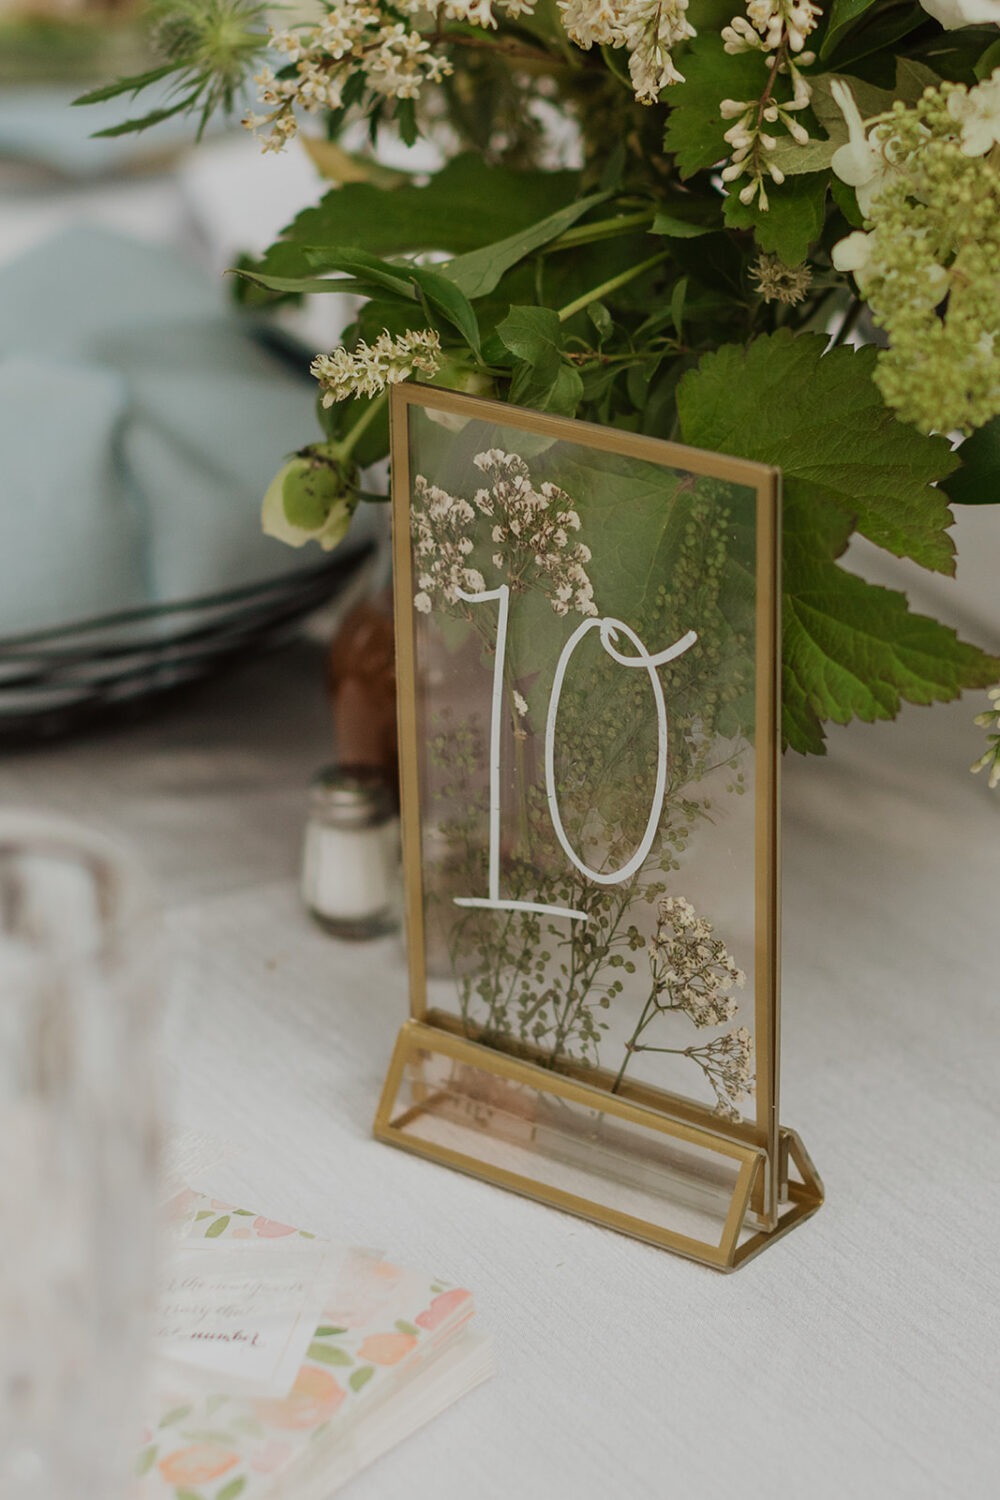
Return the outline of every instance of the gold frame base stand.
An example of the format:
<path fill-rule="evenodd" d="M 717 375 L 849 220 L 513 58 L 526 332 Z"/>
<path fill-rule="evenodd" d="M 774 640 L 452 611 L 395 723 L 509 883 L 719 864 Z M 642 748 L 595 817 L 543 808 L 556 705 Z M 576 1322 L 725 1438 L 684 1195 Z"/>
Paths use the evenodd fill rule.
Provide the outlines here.
<path fill-rule="evenodd" d="M 823 1203 L 823 1185 L 797 1134 L 780 1126 L 775 1153 L 753 1140 L 753 1127 L 719 1121 L 717 1129 L 705 1124 L 705 1113 L 678 1102 L 676 1111 L 664 1106 L 663 1097 L 635 1085 L 615 1094 L 604 1076 L 559 1073 L 469 1039 L 449 1028 L 411 1019 L 400 1030 L 374 1124 L 376 1139 L 723 1271 L 734 1270 L 810 1216 Z"/>

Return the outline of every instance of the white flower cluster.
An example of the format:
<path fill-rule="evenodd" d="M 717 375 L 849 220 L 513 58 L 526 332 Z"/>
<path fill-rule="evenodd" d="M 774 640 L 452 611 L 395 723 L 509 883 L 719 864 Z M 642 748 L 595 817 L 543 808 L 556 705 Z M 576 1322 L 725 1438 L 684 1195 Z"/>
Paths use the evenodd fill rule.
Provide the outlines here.
<path fill-rule="evenodd" d="M 913 106 L 897 100 L 892 110 L 864 122 L 848 85 L 835 81 L 832 91 L 848 126 L 848 140 L 832 155 L 832 170 L 854 189 L 867 229 L 854 231 L 832 247 L 832 261 L 838 271 L 852 273 L 877 325 L 887 330 L 888 348 L 881 352 L 874 377 L 888 405 L 923 431 L 972 431 L 1000 413 L 1000 322 L 997 312 L 1000 289 L 1000 184 L 993 157 L 1000 142 L 1000 74 L 1000 69 L 974 87 L 947 81 L 926 90 Z"/>
<path fill-rule="evenodd" d="M 502 570 L 514 589 L 528 587 L 529 578 L 538 577 L 556 615 L 566 615 L 572 610 L 589 617 L 598 614 L 585 564 L 590 561 L 591 549 L 571 536 L 580 529 L 580 518 L 569 495 L 548 481 L 535 488 L 528 467 L 520 457 L 496 448 L 477 454 L 473 461 L 477 468 L 492 479 L 491 489 L 478 489 L 473 500 L 480 513 L 492 521 L 491 539 L 500 550 L 492 556 L 494 566 Z"/>
<path fill-rule="evenodd" d="M 686 17 L 688 0 L 558 0 L 563 25 L 570 38 L 585 51 L 595 45 L 627 49 L 629 53 L 629 71 L 636 99 L 643 104 L 657 104 L 662 90 L 671 84 L 685 81 L 672 61 L 671 48 L 677 43 L 697 34 Z"/>
<path fill-rule="evenodd" d="M 731 992 L 744 986 L 746 977 L 720 940 L 714 936 L 712 924 L 705 918 L 698 916 L 691 903 L 682 897 L 664 897 L 659 901 L 657 925 L 649 944 L 650 962 L 656 995 L 670 996 L 667 1002 L 656 999 L 658 1009 L 683 1010 L 698 1028 L 723 1024 L 735 1016 L 739 1008 Z"/>
<path fill-rule="evenodd" d="M 352 352 L 341 346 L 331 353 L 315 356 L 309 371 L 320 383 L 324 408 L 353 396 L 375 397 L 388 385 L 403 382 L 416 371 L 432 377 L 440 367 L 441 347 L 437 331 L 426 329 L 418 331 L 409 331 L 394 337 L 385 329 L 370 346 L 362 339 Z"/>
<path fill-rule="evenodd" d="M 271 48 L 281 56 L 282 70 L 292 64 L 295 72 L 282 78 L 266 66 L 255 77 L 266 112 L 247 114 L 242 123 L 255 132 L 268 131 L 260 138 L 264 151 L 279 151 L 297 131 L 296 106 L 307 113 L 340 108 L 348 80 L 359 72 L 371 93 L 402 99 L 416 98 L 425 83 L 437 83 L 453 71 L 448 58 L 433 53 L 431 43 L 421 32 L 399 21 L 388 20 L 377 5 L 363 0 L 335 0 L 319 24 L 272 33 Z M 403 9 L 424 11 L 426 6 L 410 4 Z M 450 8 L 462 10 L 460 3 Z"/>
<path fill-rule="evenodd" d="M 460 590 L 474 594 L 486 588 L 482 573 L 466 564 L 474 545 L 468 530 L 476 514 L 469 502 L 429 483 L 424 476 L 417 476 L 414 486 L 415 503 L 412 508 L 411 523 L 418 573 L 419 592 L 414 597 L 414 607 L 421 613 L 430 613 L 435 594 L 447 605 L 458 603 Z"/>
<path fill-rule="evenodd" d="M 989 690 L 990 709 L 977 715 L 974 721 L 977 726 L 992 731 L 989 736 L 989 748 L 969 767 L 973 773 L 989 768 L 988 784 L 990 789 L 995 789 L 1000 782 L 1000 686 Z"/>
<path fill-rule="evenodd" d="M 473 464 L 492 479 L 491 487 L 478 489 L 471 502 L 448 494 L 419 475 L 416 480 L 412 524 L 418 572 L 418 590 L 413 603 L 418 612 L 429 613 L 437 599 L 452 607 L 459 601 L 459 591 L 478 592 L 486 587 L 481 573 L 468 566 L 467 558 L 473 550 L 472 525 L 480 516 L 491 522 L 490 537 L 499 549 L 491 558 L 513 590 L 541 589 L 557 615 L 566 615 L 572 609 L 586 616 L 597 615 L 592 586 L 584 566 L 590 559 L 590 549 L 571 538 L 581 523 L 568 494 L 547 481 L 535 489 L 527 466 L 520 457 L 493 448 L 475 455 Z M 527 712 L 526 700 L 515 694 L 515 708 L 521 717 Z"/>
<path fill-rule="evenodd" d="M 816 27 L 822 15 L 821 8 L 809 0 L 747 0 L 747 18 L 737 17 L 722 32 L 726 51 L 732 54 L 754 49 L 776 54 L 785 44 L 793 53 L 802 54 L 801 62 L 815 61 L 814 54 L 803 54 L 806 39 Z"/>
<path fill-rule="evenodd" d="M 686 1055 L 697 1061 L 716 1094 L 716 1113 L 737 1122 L 742 1117 L 737 1105 L 740 1100 L 753 1095 L 754 1090 L 753 1045 L 751 1034 L 744 1026 L 718 1037 L 700 1047 L 686 1049 Z"/>
<path fill-rule="evenodd" d="M 739 192 L 740 201 L 747 205 L 756 197 L 761 211 L 767 211 L 769 203 L 763 180 L 765 171 L 777 186 L 784 182 L 784 171 L 770 158 L 777 145 L 776 126 L 781 125 L 796 144 L 805 145 L 810 139 L 807 129 L 794 116 L 809 105 L 812 89 L 800 70 L 816 61 L 814 52 L 803 50 L 806 40 L 822 16 L 821 9 L 810 0 L 749 0 L 746 17 L 736 17 L 721 31 L 726 53 L 733 54 L 754 50 L 762 51 L 773 74 L 764 95 L 754 100 L 723 100 L 719 106 L 723 119 L 735 121 L 724 136 L 733 153 L 721 176 L 727 183 L 745 177 L 749 178 Z M 787 75 L 792 85 L 792 98 L 779 102 L 772 96 L 776 74 Z"/>

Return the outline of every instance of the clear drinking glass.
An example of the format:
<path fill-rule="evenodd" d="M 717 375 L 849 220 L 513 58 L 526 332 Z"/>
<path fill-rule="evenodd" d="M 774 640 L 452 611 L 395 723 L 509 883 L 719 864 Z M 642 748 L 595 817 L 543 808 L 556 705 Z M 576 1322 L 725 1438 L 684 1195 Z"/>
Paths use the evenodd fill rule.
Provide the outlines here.
<path fill-rule="evenodd" d="M 138 1438 L 137 1428 L 153 1275 L 156 1200 L 157 1110 L 154 1070 L 157 960 L 156 930 L 145 883 L 137 869 L 113 846 L 77 827 L 42 818 L 0 818 L 0 1497 L 5 1500 L 122 1500 Z"/>

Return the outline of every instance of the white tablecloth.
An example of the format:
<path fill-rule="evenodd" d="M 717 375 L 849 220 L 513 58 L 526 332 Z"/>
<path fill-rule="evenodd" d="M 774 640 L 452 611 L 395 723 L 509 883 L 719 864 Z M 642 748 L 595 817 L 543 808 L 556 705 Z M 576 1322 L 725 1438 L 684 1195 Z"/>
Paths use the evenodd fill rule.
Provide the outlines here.
<path fill-rule="evenodd" d="M 218 1196 L 394 1255 L 470 1285 L 497 1344 L 497 1377 L 354 1482 L 354 1500 L 501 1500 L 607 1500 L 731 1500 L 939 1500 L 992 1495 L 1000 1466 L 997 1074 L 1000 1056 L 995 947 L 1000 799 L 965 770 L 980 748 L 973 702 L 903 713 L 900 723 L 833 732 L 825 761 L 789 760 L 785 773 L 784 1120 L 799 1130 L 826 1180 L 829 1201 L 816 1218 L 729 1278 L 373 1143 L 370 1123 L 406 996 L 399 941 L 352 947 L 326 938 L 303 915 L 295 885 L 307 777 L 331 752 L 318 654 L 305 646 L 263 659 L 146 723 L 0 760 L 0 803 L 70 812 L 133 843 L 159 880 L 175 961 L 165 1041 L 175 1120 L 230 1147 L 206 1184 Z M 960 586 L 930 585 L 936 602 L 988 645 L 1000 646 L 993 587 L 1000 555 L 994 512 L 965 515 Z M 150 232 L 176 227 L 176 203 L 142 186 L 91 192 L 87 212 Z M 26 198 L 6 220 L 0 254 L 36 239 L 49 207 Z"/>
<path fill-rule="evenodd" d="M 968 704 L 905 712 L 900 723 L 834 733 L 828 759 L 786 765 L 784 1119 L 801 1131 L 826 1180 L 829 1199 L 817 1218 L 728 1278 L 373 1143 L 369 1133 L 380 1084 L 406 1001 L 400 942 L 340 944 L 313 928 L 298 903 L 296 876 L 307 775 L 329 755 L 330 731 L 315 648 L 301 646 L 261 660 L 149 722 L 0 761 L 0 801 L 80 815 L 136 845 L 159 881 L 174 958 L 173 998 L 164 1035 L 175 1119 L 231 1147 L 205 1187 L 270 1215 L 373 1246 L 471 1285 L 497 1344 L 497 1377 L 353 1483 L 356 1500 L 412 1494 L 434 1500 L 662 1497 L 930 1500 L 990 1494 L 1000 1453 L 997 1418 L 997 1084 L 1000 1043 L 994 946 L 999 802 L 964 771 L 976 745 Z"/>

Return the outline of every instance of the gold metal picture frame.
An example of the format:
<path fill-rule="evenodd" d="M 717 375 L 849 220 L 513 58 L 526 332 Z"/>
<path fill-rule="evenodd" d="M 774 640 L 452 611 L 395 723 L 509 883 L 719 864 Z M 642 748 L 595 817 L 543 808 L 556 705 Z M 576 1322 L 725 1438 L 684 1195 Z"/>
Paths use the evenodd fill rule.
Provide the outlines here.
<path fill-rule="evenodd" d="M 823 1188 L 797 1136 L 778 1124 L 779 904 L 780 473 L 765 466 L 434 388 L 405 384 L 392 389 L 393 530 L 402 811 L 411 1016 L 401 1029 L 374 1124 L 378 1139 L 724 1270 L 738 1266 L 820 1207 Z M 656 779 L 642 848 L 611 870 L 590 853 L 620 814 L 581 815 L 568 831 L 559 816 L 563 785 L 579 785 L 582 744 L 591 745 L 589 720 L 620 730 L 623 760 L 600 761 L 600 785 Z M 666 650 L 648 651 L 635 629 L 665 629 L 679 598 L 691 628 Z M 589 990 L 565 977 L 566 962 L 587 942 Z M 625 618 L 639 562 L 643 565 L 644 617 Z M 671 1048 L 642 1042 L 652 1021 L 677 1029 Z M 724 1033 L 748 976 L 747 1025 Z M 652 691 L 653 713 L 630 690 L 639 666 Z M 522 513 L 538 519 L 527 551 L 517 524 Z M 753 1047 L 752 1108 L 739 1101 Z M 452 924 L 446 944 L 431 923 L 432 907 Z M 562 688 L 574 668 L 595 692 Z M 674 887 L 699 890 L 698 909 Z M 573 1015 L 572 1036 L 551 1017 Z M 609 593 L 620 612 L 597 614 Z M 614 1042 L 617 1071 L 601 1055 Z"/>

